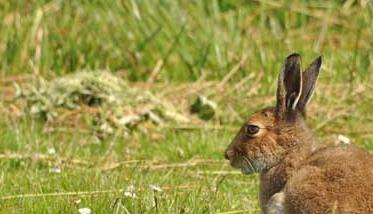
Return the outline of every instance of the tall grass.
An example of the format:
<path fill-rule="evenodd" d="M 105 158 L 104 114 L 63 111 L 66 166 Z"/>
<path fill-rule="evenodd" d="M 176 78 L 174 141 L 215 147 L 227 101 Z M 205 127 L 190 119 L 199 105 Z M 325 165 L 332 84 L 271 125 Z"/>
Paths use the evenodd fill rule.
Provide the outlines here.
<path fill-rule="evenodd" d="M 0 5 L 0 54 L 1 62 L 0 67 L 1 75 L 35 73 L 47 76 L 61 75 L 81 69 L 109 69 L 116 72 L 122 72 L 132 80 L 146 80 L 158 61 L 162 60 L 163 64 L 159 80 L 196 80 L 203 74 L 210 79 L 218 79 L 223 77 L 231 67 L 243 58 L 249 58 L 237 77 L 242 77 L 251 72 L 272 72 L 277 69 L 282 58 L 289 53 L 296 51 L 304 55 L 307 60 L 322 53 L 327 59 L 328 70 L 333 79 L 351 80 L 357 78 L 365 78 L 372 63 L 373 34 L 372 21 L 372 4 L 368 1 L 308 1 L 304 0 L 288 1 L 268 1 L 264 0 L 246 1 L 215 0 L 207 1 L 156 0 L 152 1 L 125 0 L 121 1 L 63 1 L 59 0 L 49 1 L 36 0 L 26 1 L 3 1 Z M 266 82 L 273 82 L 272 74 L 262 80 Z"/>

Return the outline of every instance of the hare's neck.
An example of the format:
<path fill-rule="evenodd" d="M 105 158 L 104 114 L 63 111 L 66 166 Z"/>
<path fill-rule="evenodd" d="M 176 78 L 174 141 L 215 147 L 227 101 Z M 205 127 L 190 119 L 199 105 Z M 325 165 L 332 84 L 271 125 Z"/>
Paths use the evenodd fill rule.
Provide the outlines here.
<path fill-rule="evenodd" d="M 311 143 L 306 145 L 296 148 L 287 154 L 281 162 L 267 171 L 260 173 L 260 201 L 262 205 L 266 203 L 270 198 L 274 194 L 281 191 L 287 182 L 288 178 L 290 178 L 292 174 L 303 162 L 312 152 L 314 146 Z"/>

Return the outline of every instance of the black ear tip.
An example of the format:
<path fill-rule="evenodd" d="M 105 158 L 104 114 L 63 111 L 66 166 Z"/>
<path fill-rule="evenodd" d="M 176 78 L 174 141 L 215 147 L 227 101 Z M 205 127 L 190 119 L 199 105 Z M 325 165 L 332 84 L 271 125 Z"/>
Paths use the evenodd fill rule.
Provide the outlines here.
<path fill-rule="evenodd" d="M 291 54 L 287 57 L 285 61 L 286 65 L 290 66 L 293 65 L 300 65 L 301 61 L 301 56 L 297 53 L 293 53 Z"/>
<path fill-rule="evenodd" d="M 317 66 L 321 66 L 322 62 L 323 55 L 321 55 L 315 59 L 315 64 L 316 62 Z"/>
<path fill-rule="evenodd" d="M 296 53 L 294 53 L 290 54 L 287 58 L 287 60 L 292 59 L 296 59 L 301 57 L 300 54 Z"/>

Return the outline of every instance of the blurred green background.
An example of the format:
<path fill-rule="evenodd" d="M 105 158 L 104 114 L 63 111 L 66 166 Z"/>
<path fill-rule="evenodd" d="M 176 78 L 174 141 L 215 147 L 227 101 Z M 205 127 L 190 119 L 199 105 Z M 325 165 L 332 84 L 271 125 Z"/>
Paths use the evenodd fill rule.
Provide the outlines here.
<path fill-rule="evenodd" d="M 248 113 L 273 103 L 277 76 L 284 58 L 292 52 L 301 53 L 304 68 L 317 56 L 323 55 L 323 64 L 316 95 L 310 107 L 309 122 L 322 142 L 335 142 L 339 135 L 346 135 L 356 144 L 369 150 L 373 149 L 372 133 L 373 123 L 372 111 L 373 33 L 373 3 L 367 0 L 293 0 L 128 0 L 108 1 L 98 0 L 86 1 L 0 0 L 0 114 L 0 181 L 0 212 L 8 213 L 78 213 L 80 208 L 87 207 L 94 213 L 259 213 L 257 194 L 258 188 L 256 175 L 244 176 L 230 168 L 223 159 L 222 153 Z M 158 129 L 156 133 L 142 132 L 129 137 L 114 136 L 99 142 L 94 141 L 86 127 L 56 132 L 46 132 L 44 123 L 24 115 L 14 97 L 14 84 L 32 84 L 35 79 L 41 77 L 49 80 L 82 70 L 103 70 L 107 70 L 137 86 L 147 83 L 145 88 L 170 100 L 185 110 L 195 96 L 204 94 L 217 103 L 220 117 L 196 127 Z M 162 188 L 160 193 L 154 186 Z"/>
<path fill-rule="evenodd" d="M 197 80 L 203 73 L 210 79 L 218 79 L 223 77 L 232 65 L 236 64 L 242 57 L 248 57 L 248 62 L 236 78 L 241 78 L 251 72 L 277 72 L 279 64 L 286 54 L 297 51 L 307 59 L 323 53 L 329 66 L 328 73 L 333 72 L 333 77 L 345 80 L 353 73 L 358 77 L 363 78 L 367 75 L 372 58 L 372 4 L 365 0 L 305 1 L 301 0 L 293 1 L 220 0 L 204 1 L 195 0 L 187 1 L 178 0 L 174 1 L 165 0 L 145 1 L 128 0 L 122 1 L 27 1 L 16 0 L 0 2 L 0 39 L 1 75 L 25 73 L 38 73 L 44 75 L 61 75 L 84 68 L 97 69 L 107 68 L 115 72 L 124 71 L 130 80 L 146 80 L 157 61 L 164 60 L 161 80 Z"/>

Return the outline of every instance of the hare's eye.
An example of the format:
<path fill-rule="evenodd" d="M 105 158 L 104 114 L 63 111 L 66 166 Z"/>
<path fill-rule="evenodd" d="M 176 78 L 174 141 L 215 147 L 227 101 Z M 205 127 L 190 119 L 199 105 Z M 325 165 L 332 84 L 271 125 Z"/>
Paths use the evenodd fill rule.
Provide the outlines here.
<path fill-rule="evenodd" d="M 250 136 L 252 136 L 258 133 L 260 129 L 258 126 L 254 125 L 247 125 L 246 128 L 246 134 Z"/>

